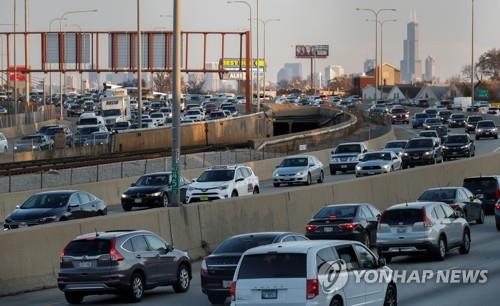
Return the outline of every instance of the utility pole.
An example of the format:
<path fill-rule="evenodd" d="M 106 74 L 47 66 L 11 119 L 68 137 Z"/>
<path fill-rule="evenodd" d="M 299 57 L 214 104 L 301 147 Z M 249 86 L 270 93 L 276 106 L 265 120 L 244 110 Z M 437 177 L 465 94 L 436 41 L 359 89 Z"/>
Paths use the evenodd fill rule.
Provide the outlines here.
<path fill-rule="evenodd" d="M 260 59 L 259 40 L 259 22 L 257 22 L 257 29 L 256 27 L 257 33 L 257 40 L 256 44 L 257 50 L 257 70 L 256 68 L 257 73 L 256 77 L 257 83 L 257 112 L 260 112 L 261 105 L 260 94 L 260 74 L 259 63 Z M 257 9 L 256 17 L 258 21 L 259 19 L 259 0 L 256 0 L 256 11 Z M 252 70 L 254 61 L 252 58 Z"/>
<path fill-rule="evenodd" d="M 180 168 L 179 164 L 180 160 L 181 142 L 180 112 L 181 112 L 181 64 L 182 41 L 180 23 L 181 0 L 174 0 L 173 17 L 173 76 L 172 80 L 173 84 L 172 119 L 172 131 L 173 135 L 172 148 L 172 204 L 179 207 L 181 203 L 180 198 Z"/>
<path fill-rule="evenodd" d="M 137 6 L 136 10 L 137 14 L 137 47 L 138 61 L 137 65 L 138 69 L 137 72 L 138 86 L 138 128 L 141 129 L 142 127 L 142 113 L 143 109 L 142 92 L 143 88 L 142 87 L 142 39 L 141 24 L 141 20 L 140 13 L 141 15 L 140 4 L 140 0 L 136 1 Z"/>
<path fill-rule="evenodd" d="M 13 44 L 14 44 L 13 49 L 14 52 L 13 57 L 14 70 L 13 75 L 14 78 L 13 83 L 14 88 L 13 89 L 14 106 L 15 120 L 15 124 L 17 127 L 17 114 L 18 110 L 17 95 L 17 68 L 16 43 L 16 32 L 17 16 L 16 18 L 17 12 L 17 0 L 14 0 L 14 4 L 13 8 L 14 12 L 14 20 L 13 25 L 14 29 Z"/>
<path fill-rule="evenodd" d="M 472 0 L 472 26 L 471 47 L 471 96 L 472 103 L 474 103 L 475 97 L 475 84 L 474 80 L 475 74 L 475 70 L 474 49 L 474 33 L 475 13 L 474 11 L 475 7 L 475 2 L 476 1 Z"/>
<path fill-rule="evenodd" d="M 27 108 L 30 109 L 30 95 L 31 77 L 29 73 L 25 72 L 25 94 L 26 98 Z M 29 70 L 29 41 L 28 36 L 26 33 L 24 34 L 25 60 L 25 66 L 26 70 Z M 29 32 L 28 31 L 29 17 L 29 7 L 28 0 L 24 0 L 24 26 L 25 32 Z"/>

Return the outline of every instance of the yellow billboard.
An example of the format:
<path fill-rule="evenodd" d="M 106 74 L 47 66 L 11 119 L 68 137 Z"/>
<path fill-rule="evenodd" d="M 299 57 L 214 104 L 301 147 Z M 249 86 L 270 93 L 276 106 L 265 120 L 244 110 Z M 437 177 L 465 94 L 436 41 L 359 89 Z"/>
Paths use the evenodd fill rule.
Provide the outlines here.
<path fill-rule="evenodd" d="M 246 68 L 246 59 L 244 58 L 224 58 L 222 61 L 222 65 L 224 70 L 245 70 Z M 252 68 L 261 70 L 265 69 L 266 65 L 265 60 L 263 59 L 254 59 L 253 61 Z"/>

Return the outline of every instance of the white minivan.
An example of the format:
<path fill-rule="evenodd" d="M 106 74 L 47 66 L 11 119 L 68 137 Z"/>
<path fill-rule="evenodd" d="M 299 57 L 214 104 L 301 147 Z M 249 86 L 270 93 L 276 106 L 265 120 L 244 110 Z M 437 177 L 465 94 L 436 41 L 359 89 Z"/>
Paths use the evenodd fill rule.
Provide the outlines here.
<path fill-rule="evenodd" d="M 245 252 L 240 260 L 231 285 L 231 306 L 250 305 L 302 306 L 323 305 L 337 306 L 358 305 L 397 305 L 397 288 L 392 279 L 392 270 L 386 266 L 384 259 L 380 259 L 361 243 L 352 241 L 342 241 L 338 240 L 326 241 L 318 240 L 314 241 L 287 242 L 253 248 Z M 369 272 L 383 275 L 383 281 L 366 281 L 364 277 L 359 277 L 360 282 L 356 282 L 355 272 Z"/>

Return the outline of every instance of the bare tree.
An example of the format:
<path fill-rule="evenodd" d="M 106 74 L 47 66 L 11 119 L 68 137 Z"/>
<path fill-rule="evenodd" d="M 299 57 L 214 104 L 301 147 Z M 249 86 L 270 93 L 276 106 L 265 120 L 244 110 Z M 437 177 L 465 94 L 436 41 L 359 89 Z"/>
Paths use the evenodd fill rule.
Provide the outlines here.
<path fill-rule="evenodd" d="M 164 72 L 158 72 L 153 75 L 153 86 L 152 86 L 154 91 L 165 93 L 171 92 L 172 84 L 170 73 Z"/>
<path fill-rule="evenodd" d="M 190 93 L 195 94 L 199 94 L 203 92 L 203 89 L 205 85 L 206 81 L 203 75 L 190 75 L 188 78 L 187 87 L 187 91 Z"/>
<path fill-rule="evenodd" d="M 491 79 L 496 81 L 500 80 L 500 49 L 492 49 L 480 55 L 479 61 L 477 65 L 477 70 L 487 77 Z"/>

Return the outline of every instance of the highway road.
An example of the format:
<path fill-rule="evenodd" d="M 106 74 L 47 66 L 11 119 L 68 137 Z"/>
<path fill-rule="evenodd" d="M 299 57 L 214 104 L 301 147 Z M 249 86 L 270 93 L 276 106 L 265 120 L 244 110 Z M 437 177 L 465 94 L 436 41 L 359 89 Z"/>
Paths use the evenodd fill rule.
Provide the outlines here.
<path fill-rule="evenodd" d="M 467 305 L 498 305 L 498 287 L 500 280 L 500 233 L 496 231 L 493 217 L 487 217 L 484 225 L 471 225 L 471 252 L 467 255 L 461 255 L 455 250 L 450 252 L 445 260 L 441 262 L 432 260 L 425 257 L 405 257 L 395 258 L 389 265 L 392 269 L 409 273 L 414 270 L 421 271 L 425 269 L 429 270 L 482 269 L 487 270 L 487 282 L 483 284 L 450 284 L 438 283 L 434 280 L 421 284 L 414 283 L 398 284 L 399 300 L 401 306 L 414 305 L 452 305 L 456 306 Z M 210 304 L 200 289 L 199 262 L 193 264 L 193 278 L 190 290 L 184 294 L 175 294 L 170 287 L 158 288 L 147 293 L 140 305 L 149 306 L 163 306 L 167 305 L 176 306 L 186 305 L 209 306 Z M 44 290 L 0 298 L 0 305 L 19 306 L 33 305 L 50 306 L 62 306 L 67 304 L 62 293 L 57 289 Z M 122 305 L 126 303 L 125 299 L 111 295 L 91 296 L 85 298 L 84 305 Z"/>

